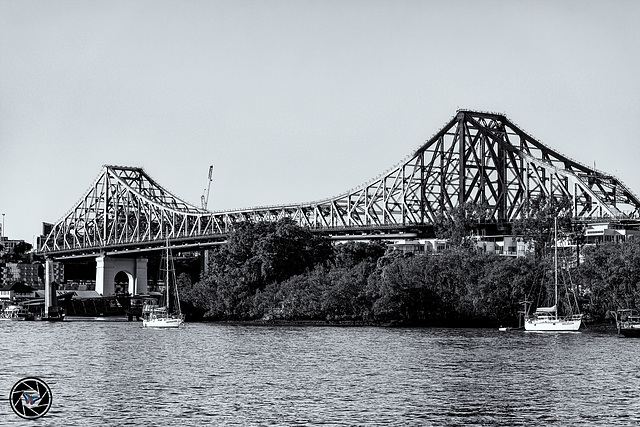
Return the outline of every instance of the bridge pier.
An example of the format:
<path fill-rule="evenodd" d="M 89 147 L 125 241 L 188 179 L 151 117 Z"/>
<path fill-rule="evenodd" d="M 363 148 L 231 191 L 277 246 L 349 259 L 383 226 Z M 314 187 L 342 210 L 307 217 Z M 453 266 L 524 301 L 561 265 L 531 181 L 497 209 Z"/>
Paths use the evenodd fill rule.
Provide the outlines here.
<path fill-rule="evenodd" d="M 53 281 L 53 260 L 50 258 L 46 258 L 45 263 L 45 292 L 44 311 L 42 314 L 45 319 L 49 319 L 55 312 L 56 316 L 58 314 L 57 303 L 57 296 L 56 292 L 57 288 L 56 284 Z"/>
<path fill-rule="evenodd" d="M 127 292 L 132 295 L 148 293 L 147 280 L 147 264 L 148 260 L 140 257 L 136 258 L 117 258 L 104 255 L 96 258 L 96 284 L 95 289 L 97 293 L 103 296 L 115 295 L 115 277 L 119 272 L 123 272 L 128 276 L 129 282 Z"/>

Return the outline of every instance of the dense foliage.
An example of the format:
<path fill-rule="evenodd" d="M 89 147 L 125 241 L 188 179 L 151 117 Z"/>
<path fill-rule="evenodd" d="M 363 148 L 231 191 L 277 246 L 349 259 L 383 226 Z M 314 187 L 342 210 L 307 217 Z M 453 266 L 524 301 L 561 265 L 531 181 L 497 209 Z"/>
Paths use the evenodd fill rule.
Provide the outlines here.
<path fill-rule="evenodd" d="M 614 310 L 618 308 L 640 308 L 640 240 L 630 240 L 623 243 L 611 243 L 595 246 L 587 247 L 583 249 L 584 261 L 577 270 L 579 283 L 581 283 L 584 297 L 584 306 L 593 316 L 601 317 L 605 315 L 608 310 Z"/>
<path fill-rule="evenodd" d="M 446 214 L 442 213 L 437 214 L 434 223 L 434 231 L 437 238 L 446 239 L 454 246 L 464 246 L 470 243 L 469 237 L 478 231 L 478 225 L 488 220 L 490 216 L 488 207 L 482 204 L 466 203 L 462 204 L 449 210 Z"/>
<path fill-rule="evenodd" d="M 540 258 L 548 254 L 554 235 L 554 230 L 557 223 L 558 229 L 566 231 L 571 230 L 571 217 L 572 213 L 571 206 L 571 202 L 566 196 L 559 199 L 546 197 L 542 195 L 527 201 L 525 209 L 528 214 L 513 221 L 513 234 L 522 237 L 524 241 L 532 244 L 536 258 Z"/>
<path fill-rule="evenodd" d="M 191 317 L 218 320 L 312 320 L 349 322 L 479 326 L 493 324 L 517 324 L 523 301 L 530 300 L 534 306 L 548 304 L 553 296 L 553 256 L 539 253 L 517 258 L 480 253 L 467 244 L 453 247 L 445 252 L 433 255 L 411 254 L 388 250 L 384 242 L 372 243 L 354 242 L 332 245 L 329 240 L 316 236 L 287 219 L 274 223 L 242 224 L 229 238 L 228 243 L 212 253 L 208 271 L 200 281 L 192 284 L 188 276 L 180 277 L 183 308 Z M 583 251 L 583 261 L 577 266 L 574 252 L 563 255 L 561 282 L 574 285 L 561 291 L 565 297 L 580 299 L 582 311 L 594 320 L 603 320 L 608 310 L 624 307 L 640 307 L 640 240 L 586 247 Z"/>

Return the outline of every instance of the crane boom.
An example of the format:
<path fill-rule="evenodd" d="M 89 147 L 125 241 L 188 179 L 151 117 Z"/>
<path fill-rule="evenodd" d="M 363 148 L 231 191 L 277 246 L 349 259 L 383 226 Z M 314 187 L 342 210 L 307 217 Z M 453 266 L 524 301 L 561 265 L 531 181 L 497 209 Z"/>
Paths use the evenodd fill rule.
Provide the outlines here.
<path fill-rule="evenodd" d="M 209 197 L 210 189 L 212 178 L 214 167 L 212 164 L 209 168 L 208 177 L 208 183 L 207 187 L 205 191 L 201 197 L 202 208 L 207 210 L 207 206 Z"/>

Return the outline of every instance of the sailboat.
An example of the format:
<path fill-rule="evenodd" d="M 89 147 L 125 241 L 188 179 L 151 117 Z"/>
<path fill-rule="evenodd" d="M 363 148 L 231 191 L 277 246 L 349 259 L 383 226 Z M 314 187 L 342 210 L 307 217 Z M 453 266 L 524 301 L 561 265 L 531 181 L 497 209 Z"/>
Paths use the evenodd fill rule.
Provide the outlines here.
<path fill-rule="evenodd" d="M 538 307 L 532 316 L 526 316 L 527 308 L 525 306 L 525 319 L 524 323 L 526 331 L 551 332 L 575 332 L 579 330 L 582 322 L 583 314 L 575 314 L 568 316 L 560 317 L 558 314 L 558 275 L 557 234 L 557 218 L 554 222 L 555 248 L 554 256 L 555 284 L 555 304 L 550 307 Z"/>
<path fill-rule="evenodd" d="M 165 290 L 166 298 L 165 305 L 161 306 L 156 304 L 145 304 L 143 307 L 142 320 L 143 318 L 143 327 L 154 328 L 178 328 L 184 324 L 184 316 L 181 312 L 177 286 L 177 282 L 175 276 L 175 271 L 167 240 L 165 257 L 166 261 Z"/>

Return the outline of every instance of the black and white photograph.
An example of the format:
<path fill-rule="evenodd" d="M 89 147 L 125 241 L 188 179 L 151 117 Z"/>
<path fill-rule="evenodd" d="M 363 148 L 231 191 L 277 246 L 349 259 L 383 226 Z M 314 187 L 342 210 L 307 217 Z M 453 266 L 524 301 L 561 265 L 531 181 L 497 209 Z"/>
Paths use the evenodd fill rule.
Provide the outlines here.
<path fill-rule="evenodd" d="M 640 323 L 640 1 L 627 0 L 0 0 L 0 426 L 569 426 L 630 426 L 640 424 L 640 377 L 636 371 Z"/>

